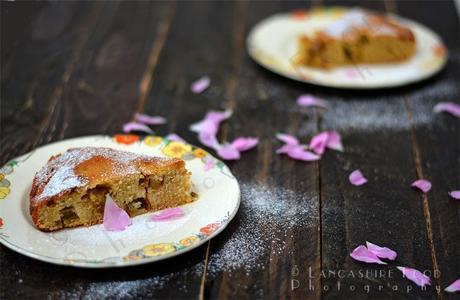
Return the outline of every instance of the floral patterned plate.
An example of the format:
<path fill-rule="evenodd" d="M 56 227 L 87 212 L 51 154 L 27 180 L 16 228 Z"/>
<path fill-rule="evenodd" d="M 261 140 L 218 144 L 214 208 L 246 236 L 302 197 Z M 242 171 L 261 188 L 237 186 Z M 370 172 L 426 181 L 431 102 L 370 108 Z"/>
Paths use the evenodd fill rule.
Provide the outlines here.
<path fill-rule="evenodd" d="M 447 59 L 447 52 L 441 38 L 430 29 L 416 22 L 393 15 L 391 17 L 412 30 L 415 36 L 417 45 L 416 53 L 406 62 L 395 64 L 367 65 L 357 65 L 325 70 L 297 66 L 292 63 L 297 51 L 297 39 L 299 35 L 304 34 L 310 35 L 317 30 L 343 17 L 347 11 L 347 8 L 334 7 L 329 9 L 323 8 L 310 11 L 299 10 L 289 13 L 282 13 L 271 16 L 257 24 L 251 31 L 247 39 L 247 47 L 249 54 L 257 63 L 278 74 L 295 80 L 328 87 L 362 89 L 371 89 L 401 86 L 428 78 L 442 69 Z"/>
<path fill-rule="evenodd" d="M 184 253 L 204 243 L 221 232 L 235 215 L 240 204 L 240 192 L 238 182 L 227 167 L 204 150 L 191 145 L 155 136 L 139 137 L 135 135 L 117 135 L 113 137 L 105 136 L 92 136 L 66 140 L 44 146 L 9 162 L 0 169 L 0 243 L 17 252 L 36 259 L 56 264 L 93 268 L 115 267 L 141 264 L 161 260 Z M 191 171 L 194 189 L 199 195 L 199 200 L 182 206 L 185 216 L 176 219 L 158 222 L 150 221 L 151 213 L 135 217 L 131 226 L 120 232 L 106 232 L 101 224 L 85 228 L 67 229 L 50 233 L 43 232 L 35 228 L 29 215 L 28 195 L 34 175 L 46 163 L 50 156 L 61 153 L 72 147 L 102 146 L 142 154 L 181 158 L 185 160 L 187 169 Z"/>

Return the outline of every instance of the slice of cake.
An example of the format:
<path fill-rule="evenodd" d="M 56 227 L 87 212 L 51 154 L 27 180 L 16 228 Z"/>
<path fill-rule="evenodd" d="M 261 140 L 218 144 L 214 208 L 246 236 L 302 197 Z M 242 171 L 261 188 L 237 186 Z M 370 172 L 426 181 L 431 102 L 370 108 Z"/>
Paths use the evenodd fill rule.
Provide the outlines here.
<path fill-rule="evenodd" d="M 416 46 L 415 38 L 410 29 L 399 24 L 395 21 L 381 14 L 366 11 L 359 9 L 350 9 L 341 18 L 316 31 L 313 36 L 301 35 L 298 40 L 298 51 L 294 58 L 294 64 L 325 69 L 354 64 L 394 63 L 406 60 L 414 54 Z"/>
<path fill-rule="evenodd" d="M 131 217 L 149 212 L 177 206 L 191 202 L 197 197 L 191 190 L 190 172 L 186 170 L 184 161 L 180 159 L 152 157 L 106 148 L 86 147 L 71 149 L 59 155 L 51 157 L 47 163 L 35 176 L 30 194 L 30 212 L 33 221 L 40 230 L 47 231 L 53 231 L 68 227 L 88 226 L 102 222 L 106 195 L 109 194 L 120 208 L 124 209 Z"/>

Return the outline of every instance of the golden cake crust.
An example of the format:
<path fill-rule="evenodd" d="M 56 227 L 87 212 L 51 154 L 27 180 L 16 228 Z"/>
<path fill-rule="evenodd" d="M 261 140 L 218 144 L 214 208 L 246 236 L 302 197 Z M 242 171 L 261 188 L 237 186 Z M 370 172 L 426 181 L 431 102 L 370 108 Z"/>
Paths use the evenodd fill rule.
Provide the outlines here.
<path fill-rule="evenodd" d="M 185 170 L 185 163 L 182 159 L 153 157 L 101 147 L 83 147 L 70 149 L 61 154 L 51 157 L 47 163 L 36 175 L 33 181 L 30 193 L 30 213 L 33 221 L 41 230 L 48 230 L 40 225 L 39 216 L 40 212 L 44 207 L 52 205 L 58 202 L 64 197 L 72 193 L 83 193 L 88 190 L 98 187 L 119 182 L 128 176 L 135 175 L 140 175 L 145 177 L 165 172 L 167 170 Z M 93 223 L 101 223 L 100 218 Z"/>
<path fill-rule="evenodd" d="M 346 65 L 361 63 L 388 63 L 404 61 L 413 55 L 415 51 L 415 38 L 411 30 L 382 14 L 358 9 L 350 9 L 342 18 L 315 32 L 313 36 L 301 35 L 298 39 L 298 52 L 294 60 L 296 64 L 326 69 Z"/>

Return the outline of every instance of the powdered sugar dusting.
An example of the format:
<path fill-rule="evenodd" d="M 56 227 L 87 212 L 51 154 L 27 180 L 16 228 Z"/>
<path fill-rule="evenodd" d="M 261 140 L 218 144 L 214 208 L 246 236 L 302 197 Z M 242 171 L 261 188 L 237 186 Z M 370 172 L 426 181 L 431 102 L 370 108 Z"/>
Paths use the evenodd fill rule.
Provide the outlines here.
<path fill-rule="evenodd" d="M 367 25 L 366 18 L 366 13 L 359 9 L 352 9 L 347 12 L 342 18 L 332 23 L 326 27 L 324 31 L 330 36 L 339 38 L 349 30 L 352 28 L 364 27 Z"/>
<path fill-rule="evenodd" d="M 268 264 L 265 258 L 284 255 L 287 241 L 294 240 L 293 229 L 313 227 L 317 226 L 319 210 L 317 194 L 305 193 L 282 187 L 270 187 L 260 184 L 246 184 L 241 185 L 242 199 L 239 215 L 238 214 L 240 224 L 232 235 L 230 239 L 226 240 L 218 250 L 209 257 L 208 276 L 216 276 L 220 271 L 243 268 L 248 272 L 255 269 L 265 269 Z"/>
<path fill-rule="evenodd" d="M 380 99 L 361 97 L 357 101 L 352 98 L 346 100 L 342 100 L 337 97 L 323 97 L 328 100 L 329 109 L 323 112 L 322 118 L 328 129 L 334 129 L 347 132 L 360 131 L 370 132 L 393 131 L 408 130 L 410 126 L 405 105 L 406 98 L 411 104 L 411 110 L 413 114 L 413 123 L 414 127 L 425 126 L 432 124 L 436 115 L 433 114 L 432 109 L 433 105 L 425 105 L 431 101 L 434 103 L 439 99 L 454 99 L 458 93 L 458 87 L 456 81 L 441 81 L 423 87 L 410 93 L 407 97 Z M 306 120 L 302 125 L 299 135 L 307 135 L 312 133 L 311 120 Z"/>
<path fill-rule="evenodd" d="M 139 172 L 136 166 L 132 163 L 134 160 L 143 159 L 152 160 L 154 157 L 140 155 L 128 152 L 113 150 L 115 149 L 100 147 L 88 147 L 84 148 L 77 148 L 71 149 L 65 152 L 51 161 L 38 172 L 35 179 L 37 184 L 44 187 L 42 192 L 34 200 L 38 200 L 57 195 L 71 189 L 83 187 L 88 183 L 88 179 L 76 174 L 74 170 L 79 165 L 93 157 L 98 156 L 113 161 L 117 166 L 116 170 L 112 170 L 120 175 L 127 174 L 134 174 Z"/>
<path fill-rule="evenodd" d="M 157 289 L 161 289 L 167 287 L 169 282 L 174 278 L 173 274 L 166 274 L 161 276 L 156 276 L 145 279 L 139 279 L 130 281 L 118 282 L 93 282 L 89 283 L 85 289 L 84 293 L 87 297 L 97 299 L 105 298 L 109 296 L 119 298 L 136 298 L 141 296 L 148 297 L 153 297 L 153 289 L 151 295 L 145 294 L 145 286 L 153 286 Z"/>
<path fill-rule="evenodd" d="M 332 23 L 326 27 L 324 31 L 331 37 L 340 38 L 349 33 L 353 30 L 364 28 L 371 30 L 373 34 L 378 35 L 395 35 L 396 33 L 395 29 L 384 23 L 375 24 L 368 19 L 370 14 L 360 9 L 351 9 L 340 19 Z"/>

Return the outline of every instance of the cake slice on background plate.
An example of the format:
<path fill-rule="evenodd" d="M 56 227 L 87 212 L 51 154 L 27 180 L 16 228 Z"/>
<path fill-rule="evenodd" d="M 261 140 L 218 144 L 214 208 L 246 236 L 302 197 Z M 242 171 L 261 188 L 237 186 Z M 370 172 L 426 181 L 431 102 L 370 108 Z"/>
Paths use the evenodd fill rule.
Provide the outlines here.
<path fill-rule="evenodd" d="M 314 33 L 313 36 L 301 35 L 298 39 L 298 50 L 294 58 L 295 64 L 305 66 L 317 68 L 328 69 L 348 65 L 358 64 L 393 63 L 404 61 L 408 59 L 415 53 L 416 43 L 414 35 L 410 29 L 398 23 L 393 19 L 381 14 L 356 8 L 349 10 L 339 19 L 327 25 Z"/>

